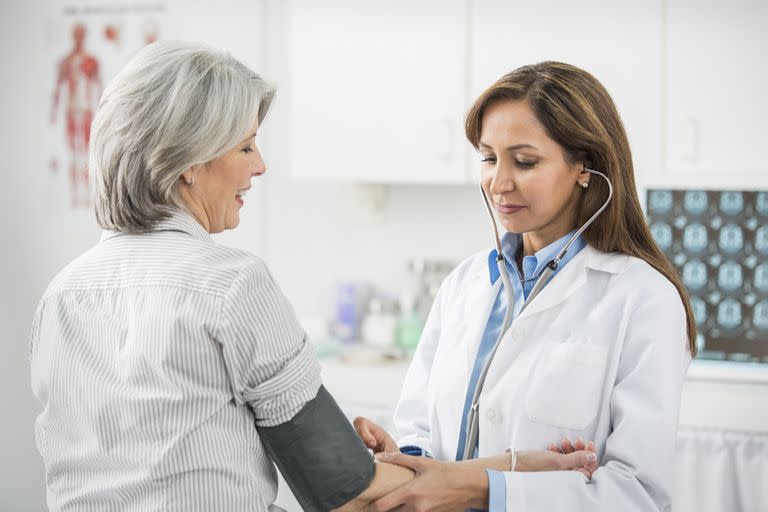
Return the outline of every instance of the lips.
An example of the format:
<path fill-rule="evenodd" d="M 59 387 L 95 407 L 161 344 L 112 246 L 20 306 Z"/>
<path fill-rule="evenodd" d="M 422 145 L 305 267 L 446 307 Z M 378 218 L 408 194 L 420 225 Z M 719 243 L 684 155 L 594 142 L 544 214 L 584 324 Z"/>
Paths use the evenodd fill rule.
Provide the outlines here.
<path fill-rule="evenodd" d="M 238 202 L 242 205 L 244 204 L 244 198 L 249 189 L 249 188 L 239 190 L 235 197 Z"/>
<path fill-rule="evenodd" d="M 519 205 L 507 204 L 495 203 L 495 207 L 498 212 L 502 214 L 508 215 L 516 213 L 524 209 L 526 206 Z"/>

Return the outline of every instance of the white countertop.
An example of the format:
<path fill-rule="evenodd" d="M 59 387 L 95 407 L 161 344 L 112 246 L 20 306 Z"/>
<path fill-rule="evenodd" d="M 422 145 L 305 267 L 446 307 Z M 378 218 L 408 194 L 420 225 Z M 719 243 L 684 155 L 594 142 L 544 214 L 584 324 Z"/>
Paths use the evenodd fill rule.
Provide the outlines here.
<path fill-rule="evenodd" d="M 680 428 L 758 432 L 768 432 L 768 365 L 703 361 L 694 361 L 689 369 L 684 387 L 680 416 Z M 398 398 L 408 363 L 404 361 L 376 363 L 347 363 L 329 359 L 321 360 L 323 381 L 331 393 L 344 407 L 362 407 L 391 412 Z"/>

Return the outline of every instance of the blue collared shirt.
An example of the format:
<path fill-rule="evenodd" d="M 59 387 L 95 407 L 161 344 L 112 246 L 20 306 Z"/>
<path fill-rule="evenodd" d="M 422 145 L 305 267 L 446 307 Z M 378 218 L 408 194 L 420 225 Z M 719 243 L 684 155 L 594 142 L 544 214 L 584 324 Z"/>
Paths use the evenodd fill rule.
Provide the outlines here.
<path fill-rule="evenodd" d="M 524 256 L 522 261 L 523 277 L 514 263 L 517 253 L 522 247 L 522 234 L 506 233 L 502 239 L 502 251 L 507 263 L 507 269 L 512 287 L 514 301 L 513 320 L 518 316 L 523 305 L 535 283 L 538 276 L 547 264 L 554 259 L 575 232 L 573 231 L 540 250 L 533 255 Z M 479 376 L 501 331 L 507 306 L 502 284 L 491 311 L 477 354 L 466 395 L 456 455 L 456 461 L 463 458 L 467 426 L 467 416 Z M 489 510 L 493 512 L 506 512 L 506 482 L 501 472 L 488 470 L 489 486 Z M 587 244 L 580 235 L 562 259 L 552 278 Z M 497 252 L 494 248 L 488 255 L 489 275 L 491 286 L 500 276 L 496 261 Z"/>

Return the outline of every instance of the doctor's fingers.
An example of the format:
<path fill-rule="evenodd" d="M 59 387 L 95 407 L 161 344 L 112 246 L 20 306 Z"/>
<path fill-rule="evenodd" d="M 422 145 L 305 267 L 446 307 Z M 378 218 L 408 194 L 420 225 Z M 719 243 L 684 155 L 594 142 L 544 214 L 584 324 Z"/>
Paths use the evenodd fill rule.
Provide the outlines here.
<path fill-rule="evenodd" d="M 368 448 L 374 448 L 376 441 L 375 437 L 371 431 L 372 425 L 376 425 L 366 418 L 362 417 L 356 417 L 353 422 L 353 425 L 358 435 Z"/>
<path fill-rule="evenodd" d="M 562 457 L 562 469 L 568 470 L 571 469 L 578 469 L 583 468 L 588 470 L 594 466 L 597 462 L 597 457 L 596 453 L 588 451 L 575 451 Z"/>
<path fill-rule="evenodd" d="M 550 443 L 547 448 L 547 450 L 557 453 L 562 454 L 564 453 L 562 449 L 558 444 L 554 443 Z"/>
<path fill-rule="evenodd" d="M 591 451 L 595 451 L 594 442 L 590 441 L 587 445 L 580 436 L 573 444 L 569 439 L 564 437 L 559 445 L 556 443 L 552 443 L 548 445 L 547 449 L 551 451 L 567 454 L 577 451 L 587 450 Z"/>
<path fill-rule="evenodd" d="M 353 422 L 354 427 L 358 435 L 367 447 L 374 450 L 374 452 L 389 451 L 397 451 L 398 449 L 396 444 L 389 434 L 385 430 L 369 419 L 362 417 L 357 417 Z"/>
<path fill-rule="evenodd" d="M 564 453 L 569 454 L 575 451 L 576 451 L 576 449 L 569 439 L 565 436 L 561 441 L 561 446 L 563 449 Z"/>
<path fill-rule="evenodd" d="M 409 491 L 410 485 L 407 483 L 388 494 L 369 504 L 364 510 L 366 512 L 381 512 L 396 511 L 401 512 L 406 510 L 406 505 L 410 495 Z"/>
<path fill-rule="evenodd" d="M 386 452 L 384 453 L 376 453 L 375 456 L 376 460 L 396 465 L 410 469 L 417 474 L 423 473 L 427 469 L 431 468 L 435 469 L 442 463 L 423 456 L 415 456 L 403 454 L 399 452 Z"/>

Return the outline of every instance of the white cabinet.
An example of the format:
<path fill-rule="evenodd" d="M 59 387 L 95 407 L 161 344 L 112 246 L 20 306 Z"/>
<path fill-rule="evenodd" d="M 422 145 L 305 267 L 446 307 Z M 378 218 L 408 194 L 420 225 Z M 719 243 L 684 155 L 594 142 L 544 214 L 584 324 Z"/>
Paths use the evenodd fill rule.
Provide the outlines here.
<path fill-rule="evenodd" d="M 360 2 L 352 0 L 321 1 L 300 0 L 293 2 L 290 10 L 291 108 L 292 173 L 295 177 L 377 183 L 459 183 L 464 181 L 464 155 L 467 144 L 463 138 L 462 121 L 465 108 L 464 2 L 460 0 L 414 2 L 405 0 Z"/>
<path fill-rule="evenodd" d="M 768 165 L 765 158 L 765 149 L 768 144 L 766 91 L 768 87 L 768 62 L 765 57 L 768 46 L 768 4 L 763 0 L 667 0 L 666 19 L 667 47 L 666 83 L 668 94 L 666 124 L 668 139 L 666 166 L 671 173 L 695 175 L 699 183 L 717 185 L 740 178 L 744 186 L 768 187 Z M 759 183 L 743 178 L 750 175 L 759 178 Z"/>
<path fill-rule="evenodd" d="M 661 161 L 661 75 L 662 9 L 661 0 L 587 0 L 576 2 L 568 0 L 544 0 L 532 2 L 501 0 L 475 0 L 471 11 L 472 75 L 471 94 L 473 98 L 504 74 L 520 66 L 546 60 L 562 61 L 584 68 L 600 80 L 614 99 L 627 129 L 637 172 L 659 169 Z"/>

